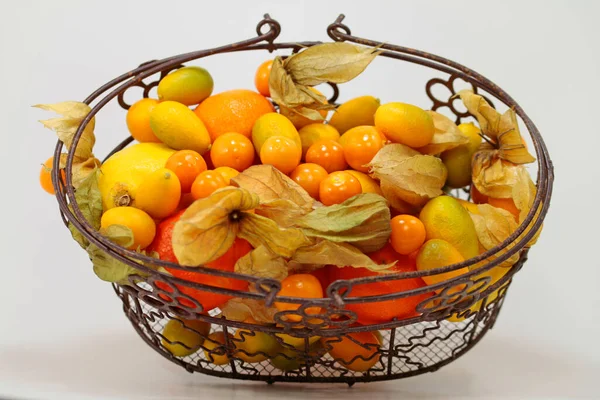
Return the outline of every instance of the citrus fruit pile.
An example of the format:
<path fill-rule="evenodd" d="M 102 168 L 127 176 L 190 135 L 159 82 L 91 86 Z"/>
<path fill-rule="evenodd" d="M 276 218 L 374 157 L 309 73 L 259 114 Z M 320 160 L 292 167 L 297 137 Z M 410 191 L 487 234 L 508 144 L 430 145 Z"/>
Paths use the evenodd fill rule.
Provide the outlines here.
<path fill-rule="evenodd" d="M 320 91 L 304 84 L 308 71 L 319 70 L 321 75 L 310 82 L 329 81 L 327 66 L 320 67 L 319 45 L 284 59 L 268 60 L 257 68 L 255 90 L 239 89 L 213 94 L 213 79 L 207 70 L 194 66 L 180 68 L 165 76 L 158 84 L 158 99 L 142 98 L 127 110 L 126 125 L 136 143 L 112 155 L 101 165 L 93 155 L 94 123 L 88 125 L 75 151 L 72 174 L 78 203 L 89 223 L 110 239 L 125 248 L 185 266 L 198 266 L 280 280 L 279 296 L 313 299 L 325 298 L 327 287 L 336 280 L 429 270 L 458 263 L 488 251 L 507 239 L 530 212 L 536 188 L 523 164 L 534 161 L 521 138 L 513 110 L 498 114 L 482 97 L 468 90 L 458 94 L 478 123 L 457 124 L 441 114 L 402 102 L 383 103 L 368 94 L 337 105 L 329 104 Z M 277 300 L 271 308 L 264 303 L 205 291 L 187 285 L 156 281 L 161 298 L 207 312 L 218 308 L 225 318 L 261 324 L 275 324 L 276 312 L 287 322 L 299 324 L 324 312 L 320 307 Z M 303 361 L 294 355 L 305 346 L 305 340 L 291 335 L 271 335 L 239 329 L 228 339 L 236 346 L 235 356 L 250 363 L 268 360 L 281 370 L 298 369 Z M 229 363 L 225 335 L 201 321 L 172 319 L 163 330 L 163 346 L 175 356 L 185 357 L 202 349 L 213 364 Z M 349 334 L 338 340 L 309 336 L 311 352 L 326 351 L 348 370 L 365 371 L 379 361 L 380 336 L 376 331 Z M 465 284 L 452 287 L 435 286 L 412 296 L 373 303 L 350 303 L 345 308 L 355 314 L 357 324 L 376 324 L 420 316 L 418 305 L 441 293 L 459 292 Z M 483 266 L 479 264 L 440 274 L 354 285 L 349 296 L 357 297 L 392 294 L 439 284 Z M 104 280 L 129 285 L 129 275 L 142 273 L 98 253 L 99 249 L 74 232 L 74 237 L 90 254 L 96 274 Z M 183 269 L 167 268 L 161 272 L 186 281 L 240 291 L 256 290 L 246 281 Z M 69 102 L 39 106 L 59 113 L 74 126 L 90 111 L 85 104 Z M 474 276 L 473 280 L 484 278 L 485 287 L 500 281 L 519 256 Z M 345 61 L 341 52 L 340 65 L 360 64 L 359 71 L 334 81 L 351 80 L 377 55 L 364 51 L 364 59 Z M 40 182 L 45 191 L 55 193 L 50 177 L 52 158 L 41 169 Z M 451 195 L 452 189 L 471 188 L 470 202 Z M 58 133 L 67 145 L 74 131 Z M 301 56 L 306 69 L 294 67 Z M 43 124 L 58 131 L 52 119 Z M 448 319 L 459 322 L 462 318 L 452 314 Z"/>

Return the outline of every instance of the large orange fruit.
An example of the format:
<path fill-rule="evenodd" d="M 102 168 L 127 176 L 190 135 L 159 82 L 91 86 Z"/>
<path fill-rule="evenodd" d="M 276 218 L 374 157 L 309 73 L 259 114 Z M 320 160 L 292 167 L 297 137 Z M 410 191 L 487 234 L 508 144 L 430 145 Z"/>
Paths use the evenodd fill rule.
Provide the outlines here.
<path fill-rule="evenodd" d="M 178 262 L 172 248 L 172 234 L 174 226 L 185 210 L 183 210 L 160 223 L 157 228 L 157 233 L 153 242 L 146 250 L 155 251 L 159 254 L 160 259 L 177 263 Z M 200 283 L 216 287 L 242 291 L 247 289 L 249 282 L 239 280 L 170 268 L 165 269 L 175 277 L 184 279 L 190 282 Z M 247 241 L 238 238 L 227 252 L 217 259 L 205 265 L 207 267 L 230 272 L 234 272 L 234 266 L 237 260 L 253 249 Z M 181 285 L 177 285 L 178 289 L 186 295 L 194 299 L 203 306 L 204 311 L 206 312 L 227 302 L 232 296 L 204 291 Z M 157 286 L 165 291 L 172 292 L 171 288 L 163 282 L 157 282 Z M 193 303 L 183 297 L 178 300 L 185 306 L 194 307 Z"/>
<path fill-rule="evenodd" d="M 356 313 L 358 318 L 357 322 L 365 325 L 382 323 L 391 321 L 393 318 L 404 319 L 417 316 L 416 305 L 430 297 L 430 293 L 392 300 L 359 304 L 347 304 L 345 308 Z M 353 286 L 349 295 L 351 297 L 374 296 L 401 292 L 419 288 L 426 286 L 421 278 L 409 278 L 411 279 L 394 280 Z M 369 254 L 370 258 L 379 264 L 387 264 L 397 260 L 396 265 L 390 270 L 396 272 L 412 272 L 417 270 L 413 259 L 399 254 L 394 251 L 389 243 L 382 250 Z M 360 278 L 373 276 L 377 276 L 379 272 L 373 272 L 365 268 L 344 267 L 330 270 L 331 280 Z"/>
<path fill-rule="evenodd" d="M 213 141 L 219 136 L 225 133 L 235 132 L 250 138 L 253 125 L 260 116 L 275 111 L 270 101 L 260 94 L 253 91 L 241 89 L 242 90 L 232 90 L 220 93 L 209 97 L 199 104 L 195 111 L 196 115 L 203 121 Z"/>

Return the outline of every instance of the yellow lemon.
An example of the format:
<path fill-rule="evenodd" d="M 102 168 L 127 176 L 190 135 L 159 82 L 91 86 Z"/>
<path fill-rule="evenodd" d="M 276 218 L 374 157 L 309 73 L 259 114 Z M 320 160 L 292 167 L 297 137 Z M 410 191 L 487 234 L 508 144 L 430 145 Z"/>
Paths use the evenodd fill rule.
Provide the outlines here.
<path fill-rule="evenodd" d="M 448 175 L 446 183 L 449 187 L 459 188 L 470 184 L 471 180 L 471 174 L 472 170 L 471 165 L 472 158 L 482 141 L 479 128 L 472 123 L 464 123 L 459 125 L 459 130 L 469 139 L 468 143 L 446 151 L 441 154 L 441 158 L 448 170 Z"/>
<path fill-rule="evenodd" d="M 150 245 L 154 239 L 156 232 L 156 226 L 154 220 L 145 212 L 133 207 L 115 207 L 104 212 L 101 218 L 101 228 L 107 228 L 112 225 L 123 225 L 132 230 L 134 243 L 128 248 L 134 250 L 138 249 L 143 249 Z"/>
<path fill-rule="evenodd" d="M 197 320 L 185 320 L 171 319 L 166 325 L 162 333 L 163 337 L 161 341 L 163 347 L 167 349 L 172 354 L 178 357 L 184 357 L 192 354 L 199 350 L 211 328 L 210 323 Z"/>
<path fill-rule="evenodd" d="M 464 259 L 458 250 L 445 240 L 437 239 L 431 239 L 424 243 L 417 255 L 416 262 L 417 270 L 421 271 L 439 268 L 464 261 Z M 460 276 L 468 272 L 468 268 L 465 267 L 457 270 L 436 275 L 424 276 L 423 279 L 428 285 L 432 285 L 438 283 Z"/>
<path fill-rule="evenodd" d="M 223 365 L 229 363 L 229 358 L 226 351 L 226 341 L 224 332 L 220 331 L 218 332 L 214 332 L 210 334 L 203 344 L 205 357 L 210 362 L 216 365 Z M 229 340 L 232 340 L 233 336 L 229 333 L 228 336 Z"/>
<path fill-rule="evenodd" d="M 126 206 L 133 205 L 139 185 L 152 173 L 159 169 L 164 167 L 169 157 L 175 153 L 175 151 L 162 144 L 154 143 L 139 143 L 126 148 L 114 154 L 106 161 L 102 165 L 98 183 L 102 198 L 103 206 L 105 210 L 119 206 Z"/>
<path fill-rule="evenodd" d="M 416 106 L 409 104 L 397 102 L 392 102 L 380 106 L 375 113 L 375 126 L 380 129 L 387 138 L 393 142 L 407 145 L 414 148 L 418 148 L 426 145 L 430 143 L 433 137 L 434 131 L 434 125 L 432 117 L 424 110 Z"/>
<path fill-rule="evenodd" d="M 175 173 L 165 168 L 161 168 L 151 174 L 143 181 L 138 189 L 135 204 L 136 207 L 146 212 L 152 217 L 156 219 L 163 219 L 170 215 L 177 209 L 181 196 L 181 185 L 179 180 Z"/>
<path fill-rule="evenodd" d="M 202 155 L 209 150 L 211 143 L 211 138 L 204 124 L 196 114 L 186 106 L 180 103 L 173 101 L 165 101 L 160 103 L 154 108 L 150 114 L 150 125 L 155 135 L 164 143 L 170 147 L 177 150 L 194 150 Z"/>
<path fill-rule="evenodd" d="M 329 124 L 336 128 L 339 132 L 341 134 L 354 127 L 365 125 L 374 125 L 374 117 L 376 112 L 380 105 L 380 100 L 372 96 L 362 96 L 350 100 L 344 103 L 337 108 L 330 119 Z"/>
<path fill-rule="evenodd" d="M 457 199 L 458 202 L 468 211 L 475 214 L 479 214 L 479 211 L 476 204 L 472 203 L 472 202 L 461 199 Z"/>
<path fill-rule="evenodd" d="M 302 157 L 305 157 L 309 147 L 316 142 L 323 139 L 328 139 L 336 141 L 341 137 L 336 128 L 328 124 L 314 123 L 305 126 L 299 130 L 299 134 L 302 146 Z"/>
<path fill-rule="evenodd" d="M 203 68 L 195 66 L 191 66 L 182 68 L 170 73 L 160 81 L 157 90 L 159 100 L 164 101 L 175 101 L 189 106 L 190 105 L 198 104 L 210 96 L 213 90 L 213 79 L 207 70 Z"/>
<path fill-rule="evenodd" d="M 244 330 L 245 329 L 238 329 L 234 336 L 233 342 L 236 349 L 235 356 L 236 357 L 248 363 L 255 363 L 263 361 L 278 354 L 280 350 L 280 345 L 274 337 L 264 332 Z"/>
<path fill-rule="evenodd" d="M 457 249 L 464 259 L 468 259 L 474 257 L 479 254 L 479 244 L 474 224 L 467 210 L 454 198 L 450 196 L 440 196 L 428 201 L 421 211 L 419 218 L 425 226 L 427 234 L 427 240 L 434 239 L 441 239 L 447 242 Z"/>
<path fill-rule="evenodd" d="M 352 175 L 358 180 L 362 187 L 362 193 L 374 193 L 383 196 L 383 194 L 377 181 L 370 177 L 365 173 L 353 170 L 345 170 Z"/>
<path fill-rule="evenodd" d="M 252 140 L 255 150 L 259 155 L 265 141 L 272 136 L 283 136 L 295 142 L 300 149 L 302 145 L 300 137 L 297 130 L 289 119 L 282 115 L 277 113 L 267 113 L 258 118 L 252 129 Z"/>

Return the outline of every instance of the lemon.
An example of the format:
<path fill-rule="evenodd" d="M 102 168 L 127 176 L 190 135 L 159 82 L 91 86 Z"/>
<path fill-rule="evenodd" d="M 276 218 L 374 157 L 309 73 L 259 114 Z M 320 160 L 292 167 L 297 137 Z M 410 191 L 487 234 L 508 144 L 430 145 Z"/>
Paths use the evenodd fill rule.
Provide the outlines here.
<path fill-rule="evenodd" d="M 461 132 L 462 133 L 469 138 L 469 143 L 464 146 L 467 146 L 470 152 L 473 153 L 477 150 L 482 141 L 482 137 L 480 136 L 481 130 L 472 122 L 467 123 L 461 123 L 458 127 Z"/>
<path fill-rule="evenodd" d="M 417 270 L 421 271 L 439 268 L 464 261 L 464 259 L 458 250 L 447 241 L 440 239 L 431 239 L 423 244 L 417 255 L 416 262 Z M 468 272 L 468 268 L 465 267 L 457 270 L 436 275 L 424 276 L 423 279 L 428 285 L 432 285 L 438 283 L 457 277 Z"/>
<path fill-rule="evenodd" d="M 449 187 L 458 188 L 463 187 L 471 183 L 471 162 L 473 155 L 477 150 L 482 140 L 481 136 L 479 135 L 480 131 L 473 123 L 463 123 L 458 126 L 459 130 L 469 139 L 468 143 L 446 151 L 442 153 L 441 158 L 448 170 L 448 175 L 446 183 Z"/>
<path fill-rule="evenodd" d="M 474 214 L 479 214 L 479 211 L 476 204 L 472 202 L 461 199 L 457 199 L 458 202 L 468 211 Z"/>
<path fill-rule="evenodd" d="M 178 207 L 181 196 L 181 185 L 179 180 L 175 173 L 165 168 L 161 168 L 151 174 L 143 181 L 138 189 L 136 199 L 136 207 L 146 212 L 152 217 L 158 219 L 162 219 L 172 214 Z"/>
<path fill-rule="evenodd" d="M 199 350 L 211 328 L 210 324 L 206 322 L 197 320 L 185 320 L 171 319 L 166 325 L 162 333 L 163 338 L 161 342 L 163 346 L 173 355 L 179 357 L 184 357 L 192 354 Z"/>
<path fill-rule="evenodd" d="M 453 188 L 461 188 L 471 183 L 471 164 L 472 154 L 466 145 L 445 151 L 441 155 L 441 159 L 446 167 L 448 173 L 446 181 L 446 185 Z"/>
<path fill-rule="evenodd" d="M 164 167 L 169 157 L 175 153 L 175 151 L 162 144 L 154 143 L 139 143 L 126 148 L 116 153 L 101 165 L 101 174 L 99 174 L 99 187 L 102 197 L 103 206 L 105 210 L 120 206 L 134 205 L 137 190 L 140 184 L 152 173 L 159 169 Z"/>
<path fill-rule="evenodd" d="M 298 149 L 302 147 L 301 139 L 295 127 L 289 119 L 282 115 L 277 113 L 267 113 L 258 118 L 252 129 L 252 140 L 255 150 L 259 155 L 265 141 L 272 136 L 283 136 L 292 140 L 298 145 Z"/>
<path fill-rule="evenodd" d="M 202 120 L 191 110 L 183 104 L 173 101 L 165 101 L 160 103 L 154 108 L 150 114 L 150 125 L 155 135 L 164 143 L 173 149 L 182 150 L 194 150 L 202 155 L 209 150 L 211 143 L 211 138 Z"/>
<path fill-rule="evenodd" d="M 378 183 L 374 179 L 370 177 L 365 173 L 353 170 L 345 170 L 352 175 L 358 180 L 361 185 L 362 189 L 362 193 L 374 193 L 383 196 L 383 194 Z"/>
<path fill-rule="evenodd" d="M 127 206 L 125 207 L 118 207 L 112 208 L 103 213 L 101 220 L 101 228 L 105 229 L 112 225 L 121 225 L 130 229 L 133 234 L 133 242 L 128 248 L 134 250 L 143 249 L 150 245 L 154 239 L 156 232 L 156 226 L 154 220 L 145 212 L 136 208 Z"/>
<path fill-rule="evenodd" d="M 422 210 L 419 217 L 425 226 L 427 234 L 427 240 L 434 239 L 442 239 L 457 249 L 464 259 L 468 259 L 474 257 L 479 254 L 479 244 L 474 224 L 468 212 L 455 198 L 448 196 L 440 196 L 433 199 L 429 200 Z"/>
<path fill-rule="evenodd" d="M 310 146 L 319 140 L 328 139 L 336 141 L 340 138 L 340 135 L 336 128 L 328 124 L 314 123 L 305 126 L 299 130 L 299 134 L 302 146 L 302 157 L 304 158 Z"/>
<path fill-rule="evenodd" d="M 229 363 L 229 359 L 227 355 L 226 348 L 226 344 L 225 333 L 221 331 L 217 332 L 214 332 L 210 334 L 203 344 L 205 357 L 210 362 L 216 365 L 221 365 Z M 232 335 L 228 334 L 229 340 L 232 340 Z"/>
<path fill-rule="evenodd" d="M 380 100 L 372 96 L 362 96 L 349 100 L 338 107 L 332 116 L 329 124 L 336 128 L 339 132 L 341 134 L 354 127 L 365 125 L 374 125 L 374 117 L 376 112 L 380 105 Z"/>
<path fill-rule="evenodd" d="M 274 334 L 281 339 L 285 344 L 292 346 L 298 349 L 303 349 L 304 345 L 305 345 L 305 341 L 303 337 L 298 337 L 287 334 L 279 333 Z M 314 343 L 319 341 L 320 337 L 318 336 L 308 336 L 309 345 L 313 345 Z"/>
<path fill-rule="evenodd" d="M 234 335 L 233 343 L 236 349 L 235 357 L 249 363 L 255 363 L 263 361 L 270 357 L 276 356 L 280 350 L 280 343 L 272 336 L 264 332 L 244 330 L 245 329 L 238 329 Z"/>
<path fill-rule="evenodd" d="M 175 101 L 189 106 L 190 105 L 198 104 L 211 95 L 214 84 L 213 79 L 207 70 L 203 68 L 194 66 L 179 69 L 169 74 L 160 81 L 157 90 L 159 100 L 164 101 Z"/>
<path fill-rule="evenodd" d="M 404 144 L 410 147 L 417 148 L 424 146 L 430 143 L 433 137 L 434 131 L 434 125 L 432 117 L 424 110 L 416 106 L 409 104 L 397 102 L 392 102 L 383 105 L 378 108 L 375 114 L 375 126 L 382 131 L 385 136 L 394 143 L 399 143 Z"/>
<path fill-rule="evenodd" d="M 501 287 L 487 296 L 486 305 L 496 300 L 497 296 L 498 298 L 499 291 L 503 288 Z M 448 321 L 453 322 L 461 322 L 468 318 L 464 317 L 461 317 L 456 313 L 447 318 Z M 480 310 L 484 300 L 480 300 L 469 308 L 471 313 L 475 313 Z M 462 313 L 465 311 L 461 312 Z"/>

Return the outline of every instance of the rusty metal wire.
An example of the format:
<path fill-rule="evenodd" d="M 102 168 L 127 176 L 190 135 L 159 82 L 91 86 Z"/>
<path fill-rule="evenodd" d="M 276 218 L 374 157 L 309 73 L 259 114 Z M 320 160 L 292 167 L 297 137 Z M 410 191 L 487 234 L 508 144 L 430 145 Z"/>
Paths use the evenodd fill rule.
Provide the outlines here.
<path fill-rule="evenodd" d="M 451 96 L 455 94 L 454 82 L 462 79 L 487 98 L 512 108 L 523 121 L 533 141 L 538 161 L 537 194 L 531 211 L 523 223 L 504 243 L 470 260 L 434 270 L 381 275 L 333 282 L 327 289 L 327 298 L 309 300 L 277 296 L 280 286 L 279 281 L 196 266 L 191 268 L 156 259 L 122 248 L 100 235 L 85 219 L 75 201 L 71 170 L 75 149 L 87 124 L 108 103 L 116 98 L 123 109 L 130 108 L 123 98 L 130 87 L 141 87 L 145 98 L 162 77 L 190 61 L 221 53 L 261 50 L 265 51 L 288 50 L 292 53 L 321 42 L 276 43 L 282 26 L 267 14 L 257 27 L 257 36 L 237 43 L 147 62 L 107 83 L 92 93 L 85 101 L 93 109 L 80 125 L 72 142 L 67 159 L 65 185 L 59 178 L 58 160 L 64 146 L 60 141 L 56 144 L 52 177 L 61 214 L 65 224 L 72 224 L 88 241 L 116 259 L 140 271 L 140 276 L 131 276 L 129 285 L 113 285 L 122 302 L 125 313 L 140 336 L 159 353 L 189 371 L 239 379 L 297 382 L 364 382 L 400 378 L 436 370 L 468 351 L 494 324 L 513 275 L 521 269 L 527 258 L 527 244 L 540 228 L 549 207 L 553 180 L 553 168 L 546 147 L 538 130 L 519 105 L 504 91 L 482 75 L 460 64 L 429 53 L 353 36 L 340 15 L 326 30 L 334 41 L 345 41 L 382 49 L 381 56 L 424 66 L 445 74 L 443 78 L 435 77 L 426 83 L 426 92 L 432 103 L 432 110 L 447 106 L 457 123 L 471 115 L 455 108 Z M 275 302 L 301 304 L 299 310 L 279 313 L 274 316 L 277 324 L 267 325 L 226 320 L 213 310 L 205 310 L 196 296 L 188 296 L 189 289 L 262 301 L 269 307 Z M 167 321 L 174 318 L 200 320 L 210 323 L 213 330 L 228 333 L 247 332 L 227 341 L 210 352 L 205 345 L 188 357 L 175 357 L 164 347 L 162 331 Z M 356 313 L 344 308 L 350 304 L 372 304 L 375 308 L 380 302 L 413 297 L 419 295 L 428 295 L 416 308 L 417 316 L 370 325 L 358 325 Z M 376 296 L 352 296 L 352 289 L 359 285 L 429 276 L 474 266 L 478 266 L 459 276 L 433 285 Z M 158 271 L 159 267 L 200 272 L 208 275 L 246 280 L 256 291 L 238 291 L 185 280 Z M 376 362 L 364 372 L 352 371 L 344 367 L 353 361 L 332 358 L 328 351 L 340 340 L 350 341 L 372 352 L 366 357 L 358 355 L 357 360 Z M 272 336 L 287 353 L 262 354 L 266 360 L 253 364 L 243 360 L 260 354 L 247 354 L 239 345 L 258 333 Z M 492 284 L 489 276 L 482 276 L 515 254 L 519 254 L 519 260 L 498 280 Z M 376 331 L 382 334 L 381 346 L 373 349 L 356 342 L 353 334 Z M 296 348 L 285 343 L 278 334 L 287 334 L 305 341 L 303 346 Z M 436 84 L 449 88 L 450 96 L 445 99 L 435 98 L 432 89 Z M 270 360 L 276 357 L 294 364 L 286 371 L 276 368 Z M 229 364 L 217 365 L 210 362 L 210 354 L 229 356 Z M 108 156 L 132 143 L 129 136 L 111 152 Z M 320 348 L 313 348 L 310 337 L 322 337 Z M 332 104 L 339 96 L 339 87 L 333 84 Z M 309 314 L 305 311 L 312 307 L 321 308 L 320 315 Z M 296 314 L 300 322 L 291 322 L 285 315 Z"/>

